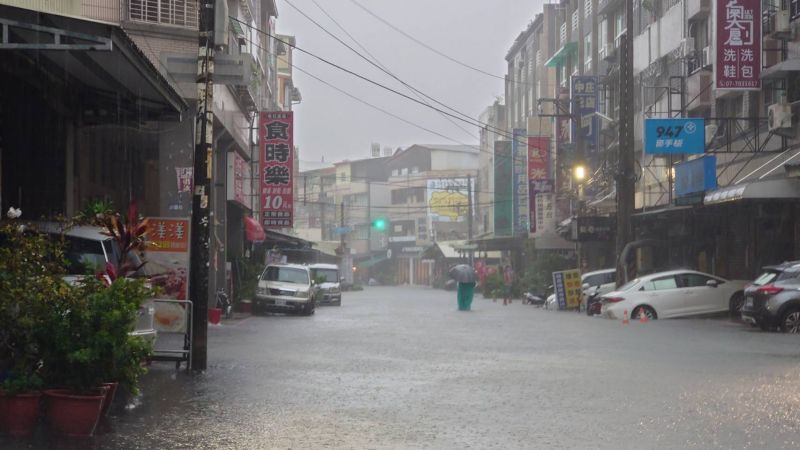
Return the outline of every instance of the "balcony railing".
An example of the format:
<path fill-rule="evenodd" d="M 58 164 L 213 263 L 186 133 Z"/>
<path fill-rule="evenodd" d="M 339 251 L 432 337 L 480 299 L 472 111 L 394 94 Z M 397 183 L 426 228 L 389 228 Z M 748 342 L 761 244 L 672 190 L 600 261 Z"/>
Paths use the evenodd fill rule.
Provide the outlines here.
<path fill-rule="evenodd" d="M 198 9 L 196 0 L 128 0 L 129 19 L 134 21 L 176 26 L 192 29 L 198 29 Z"/>

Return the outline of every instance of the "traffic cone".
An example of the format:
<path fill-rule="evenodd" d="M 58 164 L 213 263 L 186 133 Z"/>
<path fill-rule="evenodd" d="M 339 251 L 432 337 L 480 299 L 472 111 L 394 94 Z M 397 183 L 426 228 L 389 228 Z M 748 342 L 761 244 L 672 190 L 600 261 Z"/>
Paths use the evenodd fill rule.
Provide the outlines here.
<path fill-rule="evenodd" d="M 629 320 L 628 315 L 628 311 L 626 308 L 624 311 L 623 325 L 627 325 L 630 323 Z"/>
<path fill-rule="evenodd" d="M 641 309 L 640 311 L 639 318 L 639 322 L 643 324 L 649 322 L 649 320 L 646 315 L 644 309 Z"/>

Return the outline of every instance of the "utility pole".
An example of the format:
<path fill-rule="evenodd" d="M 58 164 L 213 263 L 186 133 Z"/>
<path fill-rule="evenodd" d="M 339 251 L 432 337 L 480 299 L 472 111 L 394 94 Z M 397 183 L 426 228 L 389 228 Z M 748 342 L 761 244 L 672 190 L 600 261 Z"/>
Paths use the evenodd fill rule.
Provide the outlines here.
<path fill-rule="evenodd" d="M 620 53 L 620 94 L 618 168 L 616 176 L 617 200 L 617 232 L 616 241 L 617 269 L 617 284 L 620 285 L 628 281 L 625 277 L 627 261 L 622 259 L 622 252 L 625 247 L 632 239 L 632 230 L 631 219 L 633 213 L 635 198 L 634 155 L 634 135 L 633 131 L 634 119 L 633 111 L 634 99 L 633 66 L 633 0 L 625 0 L 626 30 L 621 40 Z"/>
<path fill-rule="evenodd" d="M 192 218 L 190 258 L 190 288 L 189 297 L 193 302 L 192 318 L 191 369 L 197 371 L 205 371 L 207 364 L 207 319 L 209 298 L 208 285 L 209 281 L 210 219 L 210 194 L 213 169 L 213 125 L 214 119 L 213 100 L 214 48 L 214 38 L 213 34 L 215 15 L 214 1 L 199 1 L 200 11 L 199 39 L 197 75 L 198 103 L 198 112 L 196 116 L 193 179 Z"/>
<path fill-rule="evenodd" d="M 468 202 L 468 241 L 472 246 L 471 242 L 473 238 L 473 210 L 472 187 L 472 179 L 471 174 L 467 176 Z M 474 264 L 474 250 L 470 249 L 469 254 L 470 255 L 469 260 L 471 266 L 475 265 Z"/>
<path fill-rule="evenodd" d="M 372 226 L 371 203 L 371 183 L 368 178 L 366 182 L 367 186 L 367 221 L 368 225 L 367 232 L 367 245 L 368 253 L 371 257 L 372 245 Z"/>
<path fill-rule="evenodd" d="M 325 230 L 326 230 L 325 213 L 326 215 L 325 206 L 325 201 L 323 201 L 324 181 L 324 176 L 320 175 L 320 191 L 318 196 L 318 200 L 320 209 L 320 217 L 321 239 L 324 241 L 326 237 Z"/>

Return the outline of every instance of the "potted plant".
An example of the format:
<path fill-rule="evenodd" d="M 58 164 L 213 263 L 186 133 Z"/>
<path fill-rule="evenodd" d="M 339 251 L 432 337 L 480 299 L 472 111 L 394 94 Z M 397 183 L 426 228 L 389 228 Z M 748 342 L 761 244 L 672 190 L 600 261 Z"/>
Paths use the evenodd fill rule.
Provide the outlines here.
<path fill-rule="evenodd" d="M 28 230 L 24 225 L 14 220 L 0 224 L 0 290 L 3 294 L 0 298 L 0 356 L 0 429 L 15 435 L 27 435 L 32 432 L 39 415 L 40 389 L 43 383 L 40 374 L 43 347 L 38 339 L 52 304 L 52 300 L 67 291 L 69 287 L 60 276 L 64 272 L 63 253 L 60 247 L 43 236 Z"/>

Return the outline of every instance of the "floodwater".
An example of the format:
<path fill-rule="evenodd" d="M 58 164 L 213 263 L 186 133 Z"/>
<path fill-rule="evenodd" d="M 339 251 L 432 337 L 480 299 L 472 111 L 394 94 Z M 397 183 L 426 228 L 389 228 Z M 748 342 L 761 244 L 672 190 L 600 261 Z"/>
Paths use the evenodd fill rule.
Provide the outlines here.
<path fill-rule="evenodd" d="M 472 312 L 457 312 L 455 293 L 408 287 L 374 287 L 362 292 L 345 293 L 343 306 L 319 308 L 313 317 L 271 316 L 239 318 L 209 329 L 209 369 L 202 375 L 175 372 L 173 364 L 154 364 L 144 383 L 142 396 L 126 406 L 120 402 L 93 439 L 76 442 L 50 437 L 42 429 L 31 440 L 13 441 L 0 437 L 0 447 L 25 448 L 360 449 L 712 448 L 797 448 L 800 440 L 800 337 L 761 332 L 726 318 L 621 323 L 574 313 L 547 311 L 516 302 L 508 307 L 476 296 Z"/>

